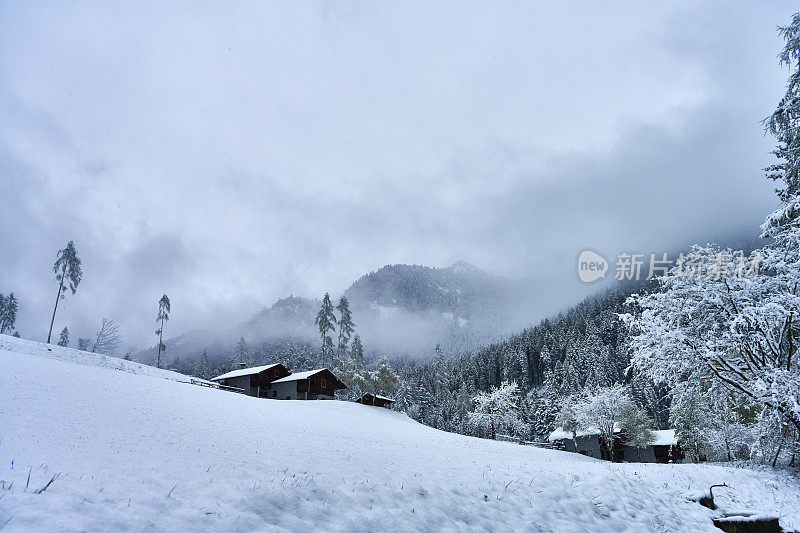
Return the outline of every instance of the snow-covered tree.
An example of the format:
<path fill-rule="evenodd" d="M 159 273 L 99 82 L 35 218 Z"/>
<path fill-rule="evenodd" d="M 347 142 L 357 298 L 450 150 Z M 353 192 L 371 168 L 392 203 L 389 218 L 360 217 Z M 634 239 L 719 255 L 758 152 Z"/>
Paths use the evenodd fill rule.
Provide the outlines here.
<path fill-rule="evenodd" d="M 636 449 L 639 454 L 641 454 L 641 450 L 653 443 L 655 436 L 653 429 L 653 421 L 646 414 L 643 410 L 632 401 L 626 403 L 623 407 L 620 419 L 620 429 L 623 436 L 623 442 L 627 445 Z"/>
<path fill-rule="evenodd" d="M 65 298 L 65 292 L 68 287 L 74 295 L 82 278 L 81 260 L 79 258 L 75 247 L 73 241 L 69 241 L 67 245 L 64 249 L 58 251 L 56 260 L 53 267 L 53 271 L 56 275 L 56 280 L 59 284 L 57 295 L 48 335 L 47 342 L 50 344 L 53 326 L 59 301 Z"/>
<path fill-rule="evenodd" d="M 714 418 L 708 396 L 699 382 L 689 381 L 678 384 L 672 391 L 672 401 L 669 422 L 674 429 L 678 440 L 690 459 L 697 462 L 708 453 L 711 442 L 711 434 L 714 429 Z"/>
<path fill-rule="evenodd" d="M 364 357 L 364 352 L 362 343 L 360 338 L 357 333 L 353 338 L 350 350 L 350 354 L 352 359 L 357 367 L 363 368 L 365 362 Z"/>
<path fill-rule="evenodd" d="M 101 326 L 95 337 L 90 351 L 94 353 L 113 354 L 118 347 L 121 341 L 119 328 L 113 319 L 108 319 L 104 317 L 102 320 Z"/>
<path fill-rule="evenodd" d="M 338 321 L 339 329 L 337 351 L 338 357 L 342 359 L 347 356 L 348 350 L 348 344 L 355 329 L 355 325 L 353 321 L 351 312 L 349 308 L 349 303 L 346 297 L 342 296 L 336 308 L 340 313 Z"/>
<path fill-rule="evenodd" d="M 16 320 L 18 308 L 18 301 L 13 292 L 11 292 L 7 297 L 0 293 L 0 333 L 4 333 L 13 329 Z"/>
<path fill-rule="evenodd" d="M 386 357 L 382 357 L 378 362 L 377 368 L 373 374 L 373 378 L 376 393 L 392 395 L 397 389 L 399 385 L 399 378 Z"/>
<path fill-rule="evenodd" d="M 616 431 L 620 430 L 626 414 L 633 403 L 624 387 L 620 384 L 609 387 L 601 388 L 588 394 L 587 399 L 576 406 L 576 410 L 579 427 L 597 431 L 602 442 L 606 446 L 612 462 L 614 458 L 614 449 L 613 442 Z"/>
<path fill-rule="evenodd" d="M 205 379 L 209 379 L 211 377 L 212 367 L 209 356 L 208 352 L 205 348 L 198 357 L 195 367 L 195 376 Z"/>
<path fill-rule="evenodd" d="M 254 354 L 242 335 L 234 348 L 231 360 L 231 367 L 236 368 L 251 366 L 253 363 Z"/>
<path fill-rule="evenodd" d="M 488 429 L 490 438 L 495 439 L 497 431 L 506 431 L 513 434 L 520 434 L 527 430 L 526 425 L 520 416 L 519 407 L 519 392 L 518 385 L 514 382 L 502 382 L 499 387 L 494 387 L 488 392 L 480 392 L 473 398 L 474 408 L 468 415 L 469 422 L 473 427 Z"/>
<path fill-rule="evenodd" d="M 67 347 L 69 344 L 69 332 L 67 327 L 65 326 L 62 330 L 59 337 L 58 345 L 63 347 Z"/>
<path fill-rule="evenodd" d="M 778 413 L 800 432 L 800 365 L 796 353 L 800 337 L 800 292 L 800 106 L 800 14 L 795 14 L 790 25 L 779 29 L 787 44 L 779 59 L 791 70 L 786 93 L 775 112 L 765 121 L 767 130 L 775 136 L 778 146 L 774 153 L 780 161 L 767 169 L 767 176 L 783 185 L 777 192 L 782 205 L 762 224 L 762 235 L 773 239 L 771 243 L 747 256 L 713 246 L 695 247 L 689 256 L 682 257 L 660 282 L 660 290 L 650 295 L 631 298 L 631 302 L 640 312 L 624 317 L 635 333 L 632 339 L 634 362 L 655 380 L 668 383 L 711 380 L 761 407 Z"/>
<path fill-rule="evenodd" d="M 317 325 L 321 336 L 321 359 L 324 364 L 330 364 L 333 360 L 334 349 L 332 340 L 328 333 L 335 330 L 335 325 L 337 321 L 334 311 L 334 307 L 331 301 L 329 294 L 325 293 L 320 310 L 318 312 L 315 319 L 315 325 Z"/>
<path fill-rule="evenodd" d="M 161 369 L 161 361 L 162 353 L 166 352 L 166 347 L 162 341 L 165 322 L 169 320 L 169 314 L 171 311 L 171 304 L 167 295 L 164 293 L 159 301 L 157 320 L 160 324 L 159 328 L 155 332 L 158 336 L 157 367 Z"/>

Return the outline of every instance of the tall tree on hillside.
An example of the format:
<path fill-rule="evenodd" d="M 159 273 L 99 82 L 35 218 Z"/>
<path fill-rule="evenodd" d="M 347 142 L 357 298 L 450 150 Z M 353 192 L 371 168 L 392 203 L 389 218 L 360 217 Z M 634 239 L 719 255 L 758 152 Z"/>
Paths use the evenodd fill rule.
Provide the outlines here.
<path fill-rule="evenodd" d="M 18 302 L 13 292 L 12 292 L 7 296 L 0 294 L 0 333 L 4 333 L 13 329 L 17 315 L 18 306 Z"/>
<path fill-rule="evenodd" d="M 159 301 L 159 305 L 157 318 L 157 322 L 160 322 L 160 326 L 155 332 L 158 337 L 157 367 L 161 369 L 161 355 L 165 352 L 166 347 L 162 342 L 164 325 L 169 319 L 169 314 L 171 311 L 171 305 L 168 297 L 165 293 Z"/>
<path fill-rule="evenodd" d="M 67 327 L 65 326 L 61 332 L 59 338 L 58 345 L 63 347 L 67 347 L 69 344 L 69 332 Z"/>
<path fill-rule="evenodd" d="M 67 245 L 64 249 L 58 251 L 56 260 L 53 267 L 54 272 L 59 285 L 53 313 L 46 343 L 50 343 L 55 318 L 59 301 L 65 297 L 65 289 L 69 288 L 74 295 L 82 277 L 81 261 L 79 258 L 75 247 L 73 241 L 69 241 Z"/>
<path fill-rule="evenodd" d="M 328 333 L 334 331 L 337 321 L 329 294 L 325 293 L 321 307 L 315 318 L 315 323 L 318 327 L 321 337 L 322 344 L 321 349 L 321 359 L 325 365 L 332 363 L 334 350 L 332 340 Z"/>
<path fill-rule="evenodd" d="M 355 328 L 355 324 L 353 322 L 351 312 L 349 308 L 349 303 L 346 297 L 342 296 L 336 308 L 340 312 L 339 325 L 339 330 L 337 352 L 340 359 L 342 359 L 346 357 L 348 349 L 348 344 Z"/>

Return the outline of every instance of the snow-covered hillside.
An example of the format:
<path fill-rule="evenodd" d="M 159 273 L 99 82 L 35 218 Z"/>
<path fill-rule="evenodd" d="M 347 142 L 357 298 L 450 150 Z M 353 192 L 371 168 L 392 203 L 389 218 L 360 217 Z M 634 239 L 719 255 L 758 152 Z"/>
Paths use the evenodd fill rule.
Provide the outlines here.
<path fill-rule="evenodd" d="M 461 530 L 600 531 L 717 531 L 710 521 L 713 512 L 686 500 L 685 493 L 726 481 L 732 488 L 716 491 L 718 504 L 730 508 L 751 508 L 780 516 L 783 527 L 800 527 L 800 486 L 786 474 L 706 465 L 610 464 L 567 453 L 455 435 L 425 427 L 398 413 L 353 403 L 263 400 L 192 385 L 180 375 L 111 358 L 0 336 L 0 527 L 3 531 L 168 530 L 272 531 L 321 529 L 335 531 Z"/>

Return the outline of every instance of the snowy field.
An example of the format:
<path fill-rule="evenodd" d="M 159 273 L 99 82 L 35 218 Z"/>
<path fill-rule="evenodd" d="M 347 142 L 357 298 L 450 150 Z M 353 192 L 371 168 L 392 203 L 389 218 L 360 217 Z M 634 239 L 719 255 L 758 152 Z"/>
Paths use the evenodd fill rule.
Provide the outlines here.
<path fill-rule="evenodd" d="M 685 494 L 725 481 L 732 488 L 716 490 L 718 504 L 728 509 L 753 509 L 779 516 L 784 528 L 800 528 L 800 485 L 786 473 L 706 465 L 611 464 L 567 453 L 455 435 L 425 427 L 398 413 L 353 403 L 263 400 L 187 384 L 185 376 L 107 357 L 0 336 L 0 529 L 4 531 L 248 531 L 428 531 L 437 530 L 520 531 L 718 531 L 710 522 L 715 513 L 685 499 Z"/>

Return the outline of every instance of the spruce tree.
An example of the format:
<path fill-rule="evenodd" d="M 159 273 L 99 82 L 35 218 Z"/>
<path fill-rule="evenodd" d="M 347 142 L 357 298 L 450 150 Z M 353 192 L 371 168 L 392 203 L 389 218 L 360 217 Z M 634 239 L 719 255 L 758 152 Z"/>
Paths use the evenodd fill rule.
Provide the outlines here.
<path fill-rule="evenodd" d="M 233 364 L 234 368 L 251 366 L 253 361 L 253 353 L 243 336 L 242 336 L 235 346 L 234 351 Z"/>
<path fill-rule="evenodd" d="M 351 312 L 349 308 L 349 303 L 346 297 L 342 296 L 336 308 L 340 312 L 339 325 L 339 333 L 338 338 L 337 353 L 340 359 L 342 359 L 346 357 L 348 349 L 348 344 L 355 328 L 355 324 L 353 322 Z"/>
<path fill-rule="evenodd" d="M 14 326 L 17 314 L 18 306 L 18 302 L 13 292 L 11 292 L 7 297 L 0 294 L 0 333 L 4 333 L 11 330 Z"/>
<path fill-rule="evenodd" d="M 351 357 L 355 364 L 358 369 L 363 369 L 365 364 L 363 348 L 360 338 L 357 333 L 353 338 L 350 351 Z"/>
<path fill-rule="evenodd" d="M 209 355 L 205 348 L 198 358 L 196 363 L 195 374 L 198 377 L 205 379 L 207 379 L 212 376 L 209 375 L 211 371 L 211 365 Z"/>
<path fill-rule="evenodd" d="M 63 347 L 67 347 L 69 343 L 69 332 L 67 327 L 64 327 L 60 334 L 58 345 Z"/>
<path fill-rule="evenodd" d="M 73 241 L 69 241 L 66 247 L 57 253 L 57 259 L 53 267 L 54 272 L 59 285 L 53 313 L 46 343 L 50 343 L 55 318 L 59 301 L 65 298 L 65 289 L 69 288 L 74 295 L 82 277 L 81 261 L 78 256 Z"/>
<path fill-rule="evenodd" d="M 164 325 L 169 319 L 169 314 L 171 311 L 171 306 L 170 301 L 167 295 L 164 293 L 159 301 L 159 308 L 157 318 L 157 322 L 160 322 L 160 327 L 156 330 L 155 334 L 158 335 L 158 340 L 157 367 L 161 369 L 161 355 L 165 352 L 166 347 L 162 342 Z"/>
<path fill-rule="evenodd" d="M 315 319 L 315 325 L 317 325 L 321 336 L 321 358 L 324 365 L 330 364 L 333 359 L 334 349 L 332 340 L 328 333 L 334 331 L 337 321 L 329 294 L 325 293 L 321 307 Z"/>

